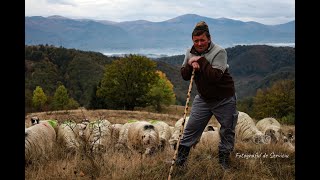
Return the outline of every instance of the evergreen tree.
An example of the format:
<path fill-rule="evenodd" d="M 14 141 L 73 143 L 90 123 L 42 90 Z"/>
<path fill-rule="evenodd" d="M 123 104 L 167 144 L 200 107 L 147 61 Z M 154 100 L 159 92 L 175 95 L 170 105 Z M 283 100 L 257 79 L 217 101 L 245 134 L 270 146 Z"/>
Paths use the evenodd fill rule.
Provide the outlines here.
<path fill-rule="evenodd" d="M 40 86 L 36 86 L 36 88 L 33 92 L 32 103 L 35 109 L 39 111 L 39 110 L 42 111 L 44 110 L 45 105 L 47 101 L 47 97 L 44 92 L 42 88 Z"/>
<path fill-rule="evenodd" d="M 60 85 L 56 90 L 54 94 L 53 101 L 53 108 L 56 110 L 61 110 L 66 109 L 68 104 L 69 104 L 69 96 L 67 90 L 64 85 Z"/>

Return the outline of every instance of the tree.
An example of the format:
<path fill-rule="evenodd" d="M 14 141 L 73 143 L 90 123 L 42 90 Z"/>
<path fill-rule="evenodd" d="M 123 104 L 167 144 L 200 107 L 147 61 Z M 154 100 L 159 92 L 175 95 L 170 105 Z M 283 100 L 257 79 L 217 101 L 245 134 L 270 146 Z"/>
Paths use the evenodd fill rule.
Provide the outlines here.
<path fill-rule="evenodd" d="M 258 90 L 256 95 L 253 100 L 253 110 L 254 116 L 258 119 L 264 118 L 267 117 L 272 117 L 279 118 L 290 117 L 290 123 L 294 123 L 295 105 L 295 81 L 293 80 L 279 80 L 273 84 L 271 88 L 267 88 L 266 90 Z"/>
<path fill-rule="evenodd" d="M 92 92 L 91 93 L 89 104 L 86 108 L 89 109 L 100 109 L 107 108 L 106 101 L 104 98 L 100 97 L 97 96 L 97 87 L 102 85 L 100 81 L 98 85 L 94 85 L 93 88 Z"/>
<path fill-rule="evenodd" d="M 148 99 L 150 100 L 150 104 L 154 107 L 156 111 L 161 112 L 162 108 L 161 106 L 163 105 L 167 105 L 174 104 L 176 99 L 173 89 L 173 86 L 171 82 L 167 79 L 166 74 L 160 71 L 156 71 L 156 72 L 158 76 L 157 80 L 152 86 L 148 94 Z"/>
<path fill-rule="evenodd" d="M 67 90 L 64 85 L 60 85 L 56 90 L 54 94 L 53 101 L 53 108 L 56 110 L 61 110 L 66 109 L 69 102 L 69 96 Z"/>
<path fill-rule="evenodd" d="M 42 88 L 40 86 L 36 86 L 36 88 L 33 92 L 32 103 L 35 109 L 38 110 L 43 111 L 44 109 L 44 107 L 47 101 L 47 97 L 44 92 Z"/>
<path fill-rule="evenodd" d="M 156 63 L 153 61 L 143 56 L 135 55 L 128 55 L 124 57 L 114 61 L 110 64 L 106 65 L 105 70 L 104 76 L 101 81 L 101 85 L 98 87 L 97 96 L 106 98 L 107 102 L 106 102 L 109 107 L 119 109 L 133 110 L 137 106 L 145 106 L 148 101 L 147 94 L 150 90 L 152 85 L 155 81 L 157 76 L 155 72 Z"/>

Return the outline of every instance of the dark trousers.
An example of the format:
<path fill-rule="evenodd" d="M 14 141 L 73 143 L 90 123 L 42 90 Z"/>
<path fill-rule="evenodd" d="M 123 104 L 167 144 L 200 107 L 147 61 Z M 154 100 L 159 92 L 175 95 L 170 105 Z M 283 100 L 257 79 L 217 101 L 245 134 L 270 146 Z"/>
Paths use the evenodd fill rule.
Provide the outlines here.
<path fill-rule="evenodd" d="M 220 135 L 219 151 L 224 152 L 229 152 L 233 151 L 235 140 L 235 128 L 237 123 L 238 117 L 238 112 L 236 108 L 236 99 L 237 101 L 236 95 L 232 96 L 233 97 L 223 99 L 219 101 L 210 102 L 206 102 L 197 94 L 193 102 L 191 111 L 190 116 L 185 128 L 180 144 L 181 145 L 189 147 L 193 146 L 200 138 L 204 129 L 208 123 L 213 114 L 221 125 L 219 133 Z"/>

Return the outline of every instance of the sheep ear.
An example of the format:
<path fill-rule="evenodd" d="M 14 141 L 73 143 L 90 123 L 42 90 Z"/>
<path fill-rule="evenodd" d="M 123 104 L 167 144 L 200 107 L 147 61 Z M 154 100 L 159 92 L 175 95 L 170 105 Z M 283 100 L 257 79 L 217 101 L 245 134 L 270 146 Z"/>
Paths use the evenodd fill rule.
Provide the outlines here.
<path fill-rule="evenodd" d="M 266 130 L 265 135 L 267 135 L 271 136 L 275 134 L 275 131 L 271 129 L 267 129 L 269 130 Z"/>
<path fill-rule="evenodd" d="M 212 125 L 208 125 L 207 128 L 208 131 L 215 131 L 215 130 Z"/>
<path fill-rule="evenodd" d="M 150 129 L 154 129 L 154 126 L 152 125 L 145 125 L 144 128 L 144 130 Z"/>

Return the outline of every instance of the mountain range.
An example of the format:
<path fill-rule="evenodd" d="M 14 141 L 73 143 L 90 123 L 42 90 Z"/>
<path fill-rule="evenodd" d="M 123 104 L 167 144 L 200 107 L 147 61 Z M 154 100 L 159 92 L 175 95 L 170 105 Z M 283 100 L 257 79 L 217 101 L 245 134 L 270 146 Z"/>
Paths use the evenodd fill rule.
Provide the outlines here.
<path fill-rule="evenodd" d="M 70 48 L 75 48 L 81 50 L 86 50 L 102 52 L 112 49 L 114 50 L 154 48 L 175 48 L 180 47 L 184 49 L 188 47 L 192 44 L 191 35 L 193 29 L 196 23 L 202 20 L 208 24 L 213 41 L 225 47 L 231 47 L 238 44 L 252 44 L 275 43 L 295 43 L 295 20 L 283 24 L 273 25 L 267 25 L 252 21 L 248 22 L 224 18 L 219 18 L 215 19 L 194 14 L 186 14 L 164 21 L 158 22 L 154 22 L 143 20 L 116 22 L 105 20 L 83 19 L 72 19 L 60 16 L 48 16 L 50 17 L 35 16 L 25 17 L 25 45 L 32 45 L 45 44 Z"/>

